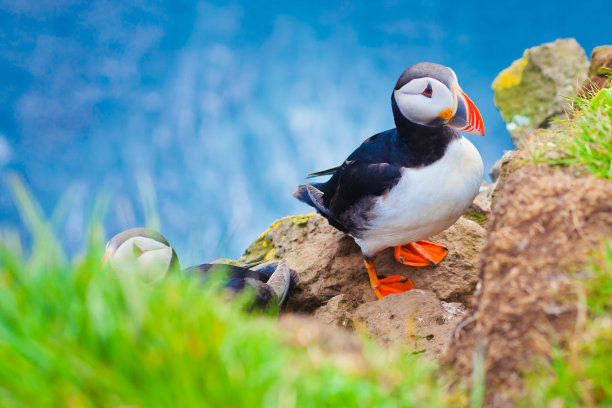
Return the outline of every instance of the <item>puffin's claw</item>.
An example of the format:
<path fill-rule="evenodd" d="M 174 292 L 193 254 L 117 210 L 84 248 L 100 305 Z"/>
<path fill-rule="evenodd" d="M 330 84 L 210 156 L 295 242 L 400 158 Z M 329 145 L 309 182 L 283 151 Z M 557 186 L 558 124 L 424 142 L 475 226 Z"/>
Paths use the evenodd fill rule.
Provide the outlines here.
<path fill-rule="evenodd" d="M 409 278 L 403 276 L 397 275 L 390 276 L 379 280 L 376 275 L 375 270 L 375 263 L 365 260 L 366 269 L 367 269 L 371 285 L 376 295 L 379 299 L 393 293 L 400 293 L 415 289 L 415 286 Z"/>
<path fill-rule="evenodd" d="M 437 266 L 444 258 L 448 254 L 448 250 L 443 246 L 427 241 L 418 241 L 401 246 L 396 246 L 394 254 L 397 261 L 405 265 L 416 266 Z"/>
<path fill-rule="evenodd" d="M 416 288 L 413 283 L 409 278 L 398 275 L 393 275 L 379 280 L 380 284 L 379 290 L 382 296 L 381 297 L 396 293 L 402 293 Z"/>

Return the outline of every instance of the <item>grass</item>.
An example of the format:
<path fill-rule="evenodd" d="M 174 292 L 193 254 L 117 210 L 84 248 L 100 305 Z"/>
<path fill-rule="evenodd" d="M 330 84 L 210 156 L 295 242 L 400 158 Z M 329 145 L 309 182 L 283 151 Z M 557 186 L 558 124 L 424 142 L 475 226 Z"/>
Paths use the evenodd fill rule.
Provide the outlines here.
<path fill-rule="evenodd" d="M 599 177 L 612 180 L 612 89 L 608 88 L 582 98 L 574 98 L 575 111 L 570 119 L 562 122 L 559 128 L 538 133 L 529 144 L 528 150 L 532 162 L 558 166 L 569 166 L 578 170 L 594 174 Z"/>
<path fill-rule="evenodd" d="M 215 407 L 225 406 L 302 407 L 336 406 L 361 407 L 432 407 L 457 406 L 458 400 L 450 394 L 435 365 L 420 356 L 414 356 L 401 349 L 383 349 L 365 339 L 362 343 L 364 364 L 348 364 L 316 344 L 292 345 L 270 315 L 247 313 L 241 299 L 230 302 L 221 294 L 218 280 L 203 284 L 198 280 L 176 274 L 155 285 L 147 286 L 130 276 L 116 275 L 98 264 L 104 248 L 103 233 L 98 223 L 93 222 L 87 247 L 83 254 L 73 259 L 67 258 L 55 237 L 51 223 L 44 219 L 24 188 L 17 182 L 15 187 L 22 214 L 33 236 L 31 251 L 22 248 L 18 234 L 4 231 L 0 238 L 0 402 L 3 407 L 77 407 L 112 406 L 148 407 L 182 406 Z"/>
<path fill-rule="evenodd" d="M 594 257 L 591 265 L 587 268 L 588 272 L 586 278 L 582 279 L 578 321 L 575 333 L 566 346 L 556 348 L 551 362 L 530 376 L 530 387 L 528 391 L 527 406 L 556 407 L 612 407 L 612 378 L 611 374 L 612 360 L 612 307 L 610 301 L 612 294 L 612 240 L 603 245 Z"/>

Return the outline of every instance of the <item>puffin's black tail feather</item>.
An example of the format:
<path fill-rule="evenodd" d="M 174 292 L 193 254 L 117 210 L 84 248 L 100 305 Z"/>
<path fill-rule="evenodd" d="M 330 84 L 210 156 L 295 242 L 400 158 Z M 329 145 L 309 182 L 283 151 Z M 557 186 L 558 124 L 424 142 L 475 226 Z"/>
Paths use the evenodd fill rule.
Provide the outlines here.
<path fill-rule="evenodd" d="M 318 177 L 320 176 L 331 175 L 335 174 L 338 169 L 340 169 L 340 166 L 338 166 L 336 167 L 321 171 L 308 174 L 305 178 L 307 179 L 312 178 Z"/>
<path fill-rule="evenodd" d="M 298 186 L 292 195 L 300 201 L 305 203 L 315 208 L 317 208 L 315 204 L 310 197 L 308 193 L 307 185 L 310 185 L 320 190 L 324 183 L 311 183 L 307 184 L 303 184 Z"/>

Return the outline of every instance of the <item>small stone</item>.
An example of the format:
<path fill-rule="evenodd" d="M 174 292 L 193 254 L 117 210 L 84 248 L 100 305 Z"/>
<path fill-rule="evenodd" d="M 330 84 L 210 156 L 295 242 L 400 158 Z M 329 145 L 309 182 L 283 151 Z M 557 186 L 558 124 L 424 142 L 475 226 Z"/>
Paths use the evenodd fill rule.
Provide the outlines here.
<path fill-rule="evenodd" d="M 384 345 L 399 343 L 407 344 L 409 349 L 413 352 L 422 352 L 432 358 L 437 358 L 449 344 L 452 331 L 463 315 L 465 310 L 461 304 L 455 304 L 449 309 L 454 312 L 448 313 L 448 303 L 441 302 L 432 291 L 415 289 L 401 294 L 389 295 L 377 301 L 364 303 L 358 307 L 354 314 L 354 318 L 358 323 L 355 327 L 365 327 L 366 331 L 380 343 Z M 395 315 L 394 319 L 387 318 Z"/>

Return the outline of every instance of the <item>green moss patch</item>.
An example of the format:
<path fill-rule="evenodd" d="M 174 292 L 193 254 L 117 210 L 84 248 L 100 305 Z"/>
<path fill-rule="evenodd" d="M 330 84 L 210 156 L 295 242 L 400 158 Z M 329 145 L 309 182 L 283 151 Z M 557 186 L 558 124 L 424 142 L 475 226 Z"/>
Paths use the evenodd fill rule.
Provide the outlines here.
<path fill-rule="evenodd" d="M 486 226 L 487 220 L 486 216 L 478 212 L 474 211 L 468 211 L 463 215 L 467 218 L 477 223 L 482 226 Z"/>

